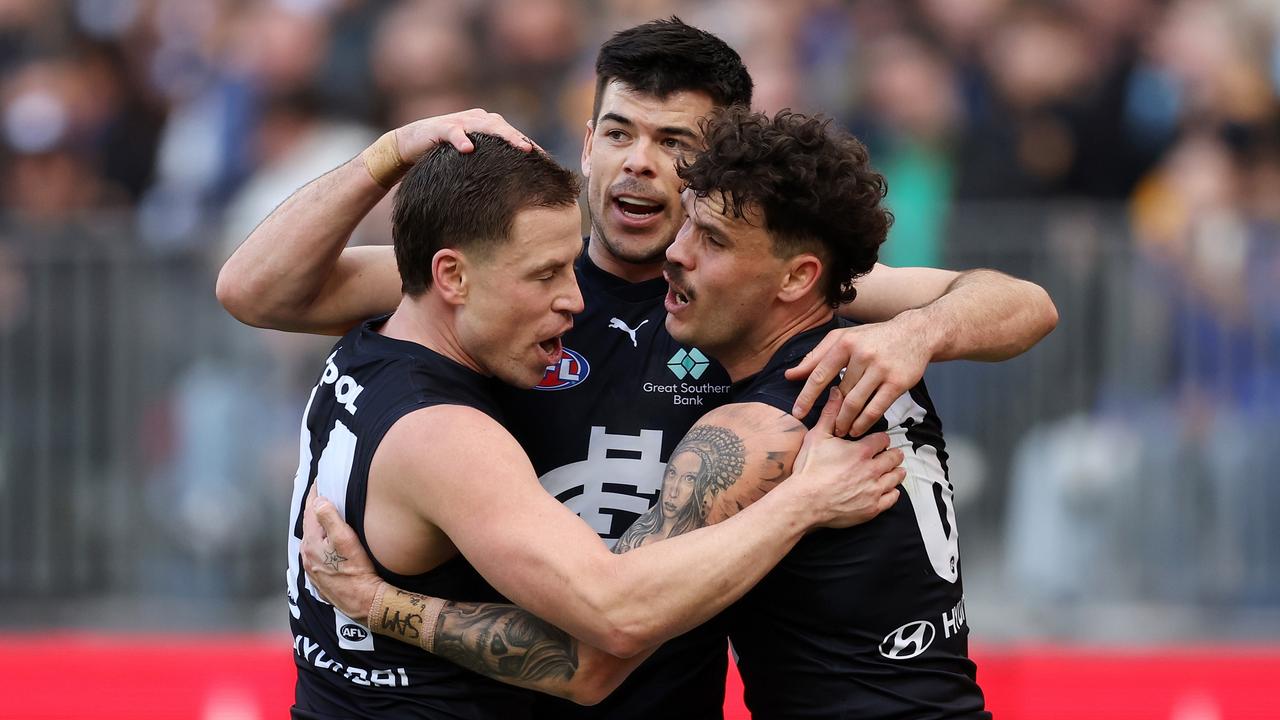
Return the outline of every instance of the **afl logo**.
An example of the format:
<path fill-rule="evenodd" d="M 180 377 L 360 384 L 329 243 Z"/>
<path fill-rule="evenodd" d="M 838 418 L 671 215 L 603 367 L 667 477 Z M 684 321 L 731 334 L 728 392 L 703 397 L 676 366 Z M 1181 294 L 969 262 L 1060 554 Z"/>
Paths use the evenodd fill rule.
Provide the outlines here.
<path fill-rule="evenodd" d="M 588 376 L 590 369 L 589 363 L 584 356 L 564 346 L 562 359 L 556 364 L 547 366 L 544 378 L 534 389 L 541 390 L 558 390 L 573 387 L 583 382 Z"/>
<path fill-rule="evenodd" d="M 887 635 L 879 646 L 879 651 L 881 655 L 889 659 L 902 660 L 913 658 L 923 653 L 931 644 L 935 638 L 936 632 L 931 622 L 927 621 L 916 621 L 904 625 Z"/>
<path fill-rule="evenodd" d="M 367 630 L 363 627 L 355 624 L 350 623 L 343 625 L 340 629 L 340 634 L 344 640 L 355 642 L 359 642 L 365 640 L 369 634 Z"/>

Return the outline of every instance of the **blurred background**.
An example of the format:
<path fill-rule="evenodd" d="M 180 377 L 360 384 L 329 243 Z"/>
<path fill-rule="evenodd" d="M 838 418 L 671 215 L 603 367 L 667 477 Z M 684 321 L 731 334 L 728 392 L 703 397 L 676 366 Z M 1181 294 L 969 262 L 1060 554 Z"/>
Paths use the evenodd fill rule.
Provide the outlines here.
<path fill-rule="evenodd" d="M 301 410 L 330 341 L 243 328 L 213 300 L 216 269 L 253 226 L 294 189 L 354 155 L 386 129 L 416 118 L 479 106 L 500 113 L 574 168 L 591 106 L 595 49 L 611 32 L 670 13 L 718 34 L 741 52 L 756 80 L 758 109 L 825 112 L 869 142 L 898 220 L 881 257 L 887 264 L 998 268 L 1045 286 L 1062 316 L 1057 331 L 1024 357 L 999 365 L 952 363 L 933 367 L 927 377 L 947 431 L 974 641 L 995 669 L 1025 647 L 1165 657 L 1191 651 L 1200 669 L 1238 652 L 1280 655 L 1280 42 L 1278 0 L 681 0 L 62 0 L 0 0 L 0 634 L 0 663 L 24 664 L 27 652 L 52 637 L 136 638 L 139 632 L 224 634 L 277 648 L 290 683 L 284 586 L 286 521 Z M 1158 717 L 1234 718 L 1211 687 Z M 389 243 L 387 214 L 374 213 L 354 242 Z"/>

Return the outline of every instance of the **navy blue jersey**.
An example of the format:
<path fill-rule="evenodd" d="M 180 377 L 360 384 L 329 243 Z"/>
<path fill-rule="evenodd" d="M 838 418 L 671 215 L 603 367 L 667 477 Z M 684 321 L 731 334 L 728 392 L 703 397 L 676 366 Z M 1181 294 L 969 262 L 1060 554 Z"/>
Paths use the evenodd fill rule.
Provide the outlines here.
<path fill-rule="evenodd" d="M 724 614 L 746 690 L 745 700 L 754 718 L 868 718 L 989 718 L 967 650 L 968 636 L 952 497 L 941 424 L 922 382 L 898 399 L 872 431 L 889 431 L 892 446 L 903 449 L 907 474 L 898 503 L 868 523 L 845 529 L 823 529 L 809 534 L 754 588 Z M 734 403 L 761 402 L 788 413 L 804 383 L 787 380 L 783 375 L 839 323 L 834 321 L 791 338 L 758 374 L 734 384 L 731 395 Z M 821 408 L 817 406 L 804 423 L 812 428 Z"/>
<path fill-rule="evenodd" d="M 662 278 L 639 283 L 624 281 L 596 267 L 584 250 L 575 267 L 586 306 L 565 338 L 565 358 L 548 370 L 539 388 L 531 391 L 508 389 L 498 393 L 508 427 L 529 455 L 545 489 L 590 524 L 610 545 L 657 500 L 667 459 L 674 448 L 700 416 L 725 402 L 731 385 L 725 370 L 694 347 L 682 346 L 666 332 L 663 300 L 668 286 Z M 722 715 L 727 649 L 723 630 L 711 623 L 665 644 L 600 705 L 585 708 L 542 695 L 536 713 L 543 718 L 699 718 L 716 718 Z"/>
<path fill-rule="evenodd" d="M 309 399 L 301 432 L 299 468 L 294 482 L 289 543 L 288 593 L 298 679 L 293 716 L 300 718 L 450 718 L 518 720 L 529 716 L 532 693 L 494 681 L 393 639 L 376 636 L 318 597 L 299 567 L 302 505 L 313 484 L 337 506 L 367 549 L 364 514 L 370 463 L 383 436 L 396 421 L 413 410 L 446 404 L 473 407 L 500 421 L 489 380 L 420 345 L 379 335 L 375 329 L 383 320 L 375 320 L 354 329 L 336 344 Z M 426 573 L 410 577 L 392 573 L 373 559 L 378 572 L 387 581 L 406 590 L 461 601 L 506 602 L 460 555 Z M 449 452 L 448 448 L 422 448 L 425 463 L 436 452 Z"/>

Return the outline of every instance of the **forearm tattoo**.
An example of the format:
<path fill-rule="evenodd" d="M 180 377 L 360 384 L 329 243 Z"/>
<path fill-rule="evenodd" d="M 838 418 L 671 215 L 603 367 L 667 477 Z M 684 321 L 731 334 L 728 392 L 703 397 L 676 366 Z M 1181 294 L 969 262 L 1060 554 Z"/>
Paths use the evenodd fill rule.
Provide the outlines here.
<path fill-rule="evenodd" d="M 571 681 L 578 668 L 578 641 L 565 632 L 518 607 L 504 604 L 444 601 L 435 624 L 433 645 L 421 643 L 422 633 L 428 633 L 428 606 L 441 600 L 392 588 L 380 618 L 371 618 L 371 627 L 376 633 L 422 647 L 430 647 L 433 654 L 477 673 L 505 682 L 536 686 L 541 681 Z"/>
<path fill-rule="evenodd" d="M 441 613 L 435 641 L 435 654 L 476 672 L 498 680 L 534 683 L 545 680 L 571 680 L 578 668 L 578 642 L 567 633 L 518 607 L 489 603 L 448 602 Z"/>
<path fill-rule="evenodd" d="M 612 552 L 620 554 L 649 542 L 678 535 L 706 525 L 714 502 L 719 495 L 734 485 L 740 479 L 746 460 L 746 448 L 741 438 L 729 428 L 711 425 L 697 425 L 689 431 L 672 453 L 664 474 L 663 487 L 657 504 L 634 522 L 615 544 Z"/>

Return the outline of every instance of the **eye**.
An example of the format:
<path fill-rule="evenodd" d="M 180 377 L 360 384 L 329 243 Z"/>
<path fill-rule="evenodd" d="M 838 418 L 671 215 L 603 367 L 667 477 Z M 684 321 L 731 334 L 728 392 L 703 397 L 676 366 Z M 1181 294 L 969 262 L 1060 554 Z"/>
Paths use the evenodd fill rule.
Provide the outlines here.
<path fill-rule="evenodd" d="M 606 131 L 604 134 L 606 138 L 615 141 L 621 141 L 626 139 L 626 134 L 622 131 L 618 129 L 612 129 Z"/>
<path fill-rule="evenodd" d="M 689 150 L 689 145 L 681 139 L 673 137 L 669 137 L 662 141 L 662 145 L 666 148 L 681 151 L 685 151 Z"/>

